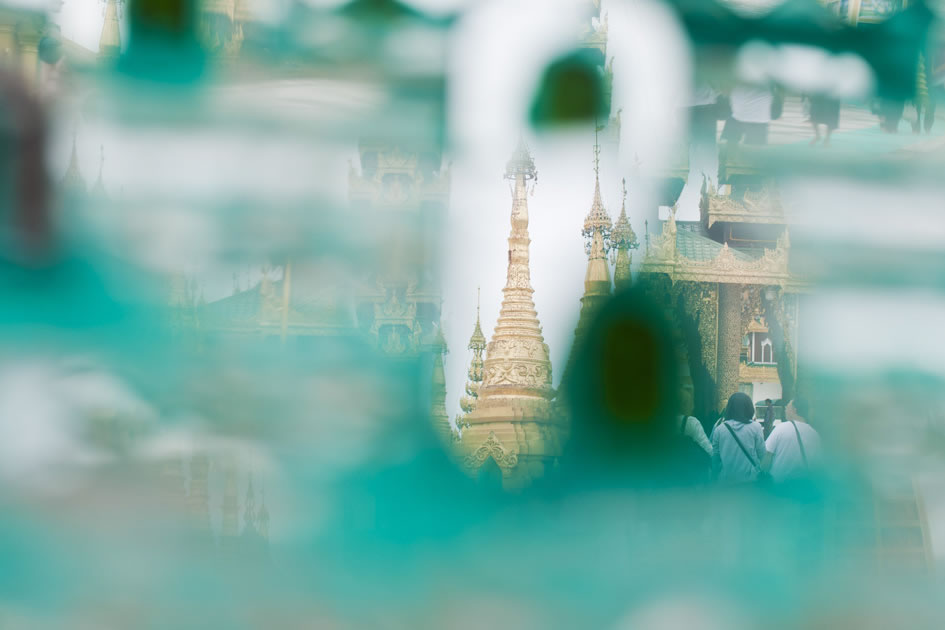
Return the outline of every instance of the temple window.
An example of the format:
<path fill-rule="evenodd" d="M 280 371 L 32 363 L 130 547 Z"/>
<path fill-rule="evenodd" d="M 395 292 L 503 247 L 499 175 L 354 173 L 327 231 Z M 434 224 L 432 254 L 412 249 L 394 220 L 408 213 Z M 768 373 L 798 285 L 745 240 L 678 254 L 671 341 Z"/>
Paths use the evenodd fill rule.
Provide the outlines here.
<path fill-rule="evenodd" d="M 770 337 L 767 333 L 762 333 L 754 332 L 750 334 L 750 349 L 749 358 L 751 363 L 756 364 L 765 364 L 770 365 L 776 363 L 773 350 L 773 343 Z"/>

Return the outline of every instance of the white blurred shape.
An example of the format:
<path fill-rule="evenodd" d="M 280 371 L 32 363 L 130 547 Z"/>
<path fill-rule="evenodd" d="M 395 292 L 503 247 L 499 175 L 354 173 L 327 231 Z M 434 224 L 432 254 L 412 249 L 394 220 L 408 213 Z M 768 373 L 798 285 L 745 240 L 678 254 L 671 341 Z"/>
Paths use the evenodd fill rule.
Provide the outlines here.
<path fill-rule="evenodd" d="M 886 370 L 914 369 L 945 376 L 945 330 L 935 325 L 909 326 L 909 322 L 945 322 L 945 299 L 931 291 L 915 290 L 901 290 L 881 292 L 834 288 L 828 293 L 809 296 L 803 312 L 804 321 L 799 322 L 799 326 L 808 328 L 804 337 L 805 345 L 798 350 L 805 360 L 824 368 L 845 374 L 882 373 Z"/>
<path fill-rule="evenodd" d="M 473 5 L 473 0 L 402 0 L 404 4 L 431 16 L 441 17 L 457 13 Z"/>
<path fill-rule="evenodd" d="M 945 219 L 941 212 L 942 187 L 923 184 L 891 185 L 880 180 L 874 181 L 826 178 L 801 178 L 788 181 L 782 188 L 782 197 L 786 210 L 791 216 L 791 236 L 807 242 L 825 242 L 825 247 L 853 243 L 874 246 L 881 250 L 898 247 L 915 251 L 925 249 L 937 252 L 945 240 Z M 891 216 L 890 209 L 903 209 Z"/>
<path fill-rule="evenodd" d="M 140 212 L 125 226 L 127 242 L 133 245 L 128 250 L 136 253 L 137 261 L 154 270 L 170 273 L 178 270 L 182 261 L 188 261 L 199 266 L 208 265 L 214 254 L 218 254 L 222 246 L 222 239 L 217 225 L 209 215 L 178 208 L 152 213 Z"/>
<path fill-rule="evenodd" d="M 33 359 L 0 365 L 0 482 L 20 489 L 54 493 L 67 491 L 77 482 L 82 471 L 105 460 L 105 454 L 86 442 L 84 421 L 93 416 L 115 416 L 134 419 L 143 422 L 153 418 L 153 410 L 136 397 L 114 377 L 102 371 L 90 370 L 73 370 L 64 365 Z"/>
<path fill-rule="evenodd" d="M 609 8 L 608 55 L 614 58 L 613 100 L 614 111 L 622 107 L 620 168 L 624 172 L 633 172 L 637 156 L 644 160 L 650 170 L 659 170 L 674 154 L 682 137 L 683 130 L 677 108 L 688 101 L 691 87 L 691 52 L 687 37 L 673 13 L 661 3 L 642 1 L 633 3 L 616 3 Z"/>
<path fill-rule="evenodd" d="M 457 25 L 449 70 L 450 84 L 448 107 L 452 136 L 460 151 L 471 152 L 479 162 L 504 163 L 514 140 L 526 123 L 528 110 L 548 66 L 559 57 L 579 48 L 580 25 L 586 16 L 586 4 L 576 0 L 527 0 L 517 3 L 485 2 L 472 9 Z M 675 18 L 665 6 L 644 0 L 628 6 L 620 2 L 609 7 L 608 57 L 614 57 L 613 111 L 623 108 L 621 135 L 623 169 L 631 169 L 634 155 L 641 155 L 656 168 L 667 158 L 679 132 L 675 107 L 686 98 L 690 69 L 690 55 L 684 34 Z"/>
<path fill-rule="evenodd" d="M 673 596 L 655 599 L 632 611 L 617 623 L 615 627 L 619 630 L 628 630 L 642 628 L 649 630 L 676 630 L 684 628 L 688 630 L 738 630 L 752 627 L 745 615 L 723 600 L 687 594 L 680 594 Z"/>
<path fill-rule="evenodd" d="M 767 42 L 752 40 L 740 48 L 736 60 L 736 70 L 740 79 L 748 83 L 776 82 L 791 90 L 806 93 L 817 93 L 835 98 L 852 99 L 867 97 L 873 91 L 875 80 L 871 67 L 860 57 L 851 53 L 846 53 L 834 55 L 821 48 L 802 45 L 783 45 L 773 46 Z"/>
<path fill-rule="evenodd" d="M 758 16 L 766 14 L 784 2 L 784 0 L 721 0 L 721 4 L 728 6 L 735 12 L 743 16 Z"/>

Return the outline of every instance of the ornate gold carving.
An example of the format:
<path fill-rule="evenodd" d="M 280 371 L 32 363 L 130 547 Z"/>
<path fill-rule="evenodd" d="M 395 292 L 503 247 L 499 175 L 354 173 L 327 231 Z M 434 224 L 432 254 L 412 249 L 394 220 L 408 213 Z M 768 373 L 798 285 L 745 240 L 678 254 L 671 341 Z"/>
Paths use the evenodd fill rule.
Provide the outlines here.
<path fill-rule="evenodd" d="M 464 458 L 463 463 L 464 467 L 471 473 L 475 473 L 489 457 L 492 457 L 500 469 L 507 472 L 516 466 L 518 462 L 518 454 L 514 451 L 505 448 L 496 436 L 494 431 L 491 430 L 486 440 L 473 452 Z"/>
<path fill-rule="evenodd" d="M 489 344 L 489 354 L 491 358 L 504 358 L 508 357 L 542 359 L 548 353 L 546 344 L 536 339 L 499 339 Z"/>
<path fill-rule="evenodd" d="M 737 391 L 739 359 L 744 328 L 747 324 L 744 319 L 743 298 L 744 300 L 743 287 L 731 284 L 719 285 L 718 317 L 717 362 L 716 379 L 718 399 L 718 409 L 723 409 L 730 395 Z"/>
<path fill-rule="evenodd" d="M 521 385 L 537 387 L 548 386 L 551 382 L 550 370 L 539 364 L 513 363 L 504 362 L 486 367 L 484 371 L 483 386 L 516 385 Z"/>
<path fill-rule="evenodd" d="M 739 382 L 745 383 L 758 382 L 779 382 L 778 368 L 774 365 L 751 365 L 744 363 L 740 363 L 739 368 Z"/>
<path fill-rule="evenodd" d="M 761 295 L 762 287 L 758 285 L 749 285 L 742 288 L 741 307 L 741 336 L 744 336 L 748 331 L 753 320 L 764 316 L 764 306 L 762 302 Z"/>
<path fill-rule="evenodd" d="M 735 199 L 730 196 L 718 195 L 704 184 L 700 204 L 700 209 L 703 220 L 709 228 L 717 222 L 785 224 L 784 212 L 778 191 L 770 185 L 766 185 L 759 191 L 745 191 L 741 199 Z"/>
<path fill-rule="evenodd" d="M 718 332 L 718 285 L 707 283 L 693 283 L 687 282 L 682 284 L 681 293 L 686 311 L 690 313 L 696 322 L 701 344 L 701 360 L 708 373 L 714 376 L 716 372 Z"/>

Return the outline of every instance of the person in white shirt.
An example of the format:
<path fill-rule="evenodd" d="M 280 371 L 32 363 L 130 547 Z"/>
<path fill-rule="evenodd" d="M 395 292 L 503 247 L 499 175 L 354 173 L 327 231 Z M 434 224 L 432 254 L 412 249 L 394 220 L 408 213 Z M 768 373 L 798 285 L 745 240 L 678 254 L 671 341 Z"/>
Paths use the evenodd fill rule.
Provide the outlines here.
<path fill-rule="evenodd" d="M 730 96 L 731 112 L 731 117 L 727 120 L 722 133 L 722 139 L 732 143 L 739 143 L 744 136 L 745 144 L 767 144 L 768 132 L 768 126 L 772 118 L 772 108 L 774 97 L 772 90 L 766 86 L 739 85 L 732 89 Z"/>
<path fill-rule="evenodd" d="M 690 415 L 693 406 L 691 386 L 688 388 L 683 388 L 680 397 L 680 415 L 677 415 L 675 427 L 677 432 L 682 435 L 691 440 L 700 447 L 711 457 L 714 448 L 706 435 L 701 423 L 698 419 Z"/>
<path fill-rule="evenodd" d="M 757 479 L 765 449 L 762 425 L 753 421 L 755 408 L 751 398 L 746 394 L 738 392 L 729 397 L 724 416 L 725 420 L 716 426 L 712 435 L 712 469 L 715 476 L 720 482 L 734 484 L 753 482 Z"/>
<path fill-rule="evenodd" d="M 767 439 L 765 445 L 766 453 L 762 462 L 762 468 L 770 473 L 774 481 L 781 482 L 808 477 L 820 467 L 822 459 L 822 453 L 820 436 L 807 421 L 809 407 L 806 399 L 796 397 L 785 408 L 785 421 L 777 425 Z"/>

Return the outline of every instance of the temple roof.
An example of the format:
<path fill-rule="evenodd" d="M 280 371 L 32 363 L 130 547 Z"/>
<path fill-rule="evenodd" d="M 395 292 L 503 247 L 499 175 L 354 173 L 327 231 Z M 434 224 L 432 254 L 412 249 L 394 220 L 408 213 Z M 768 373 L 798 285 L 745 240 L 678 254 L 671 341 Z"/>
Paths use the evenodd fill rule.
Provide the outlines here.
<path fill-rule="evenodd" d="M 207 304 L 198 309 L 198 316 L 201 324 L 212 328 L 229 329 L 263 328 L 281 325 L 282 281 L 263 281 L 253 287 Z M 342 334 L 355 328 L 353 319 L 342 303 L 335 299 L 332 289 L 316 292 L 304 291 L 293 287 L 287 321 L 288 326 L 307 329 L 307 334 Z"/>
<path fill-rule="evenodd" d="M 711 238 L 703 231 L 700 222 L 686 222 L 678 221 L 676 244 L 678 253 L 690 261 L 708 261 L 718 257 L 724 246 Z M 730 248 L 735 259 L 745 261 L 756 260 L 763 252 L 753 249 Z"/>
<path fill-rule="evenodd" d="M 699 222 L 677 222 L 672 212 L 669 219 L 663 223 L 662 231 L 647 249 L 642 271 L 666 274 L 674 281 L 712 282 L 740 284 L 785 285 L 797 283 L 788 270 L 789 237 L 785 230 L 774 249 L 738 249 L 717 242 L 708 237 Z"/>
<path fill-rule="evenodd" d="M 784 210 L 778 192 L 766 184 L 761 190 L 754 191 L 750 190 L 745 191 L 740 199 L 725 195 L 719 195 L 704 184 L 700 204 L 700 214 L 703 221 L 709 229 L 717 222 L 748 223 L 756 223 L 782 225 L 786 224 Z"/>

